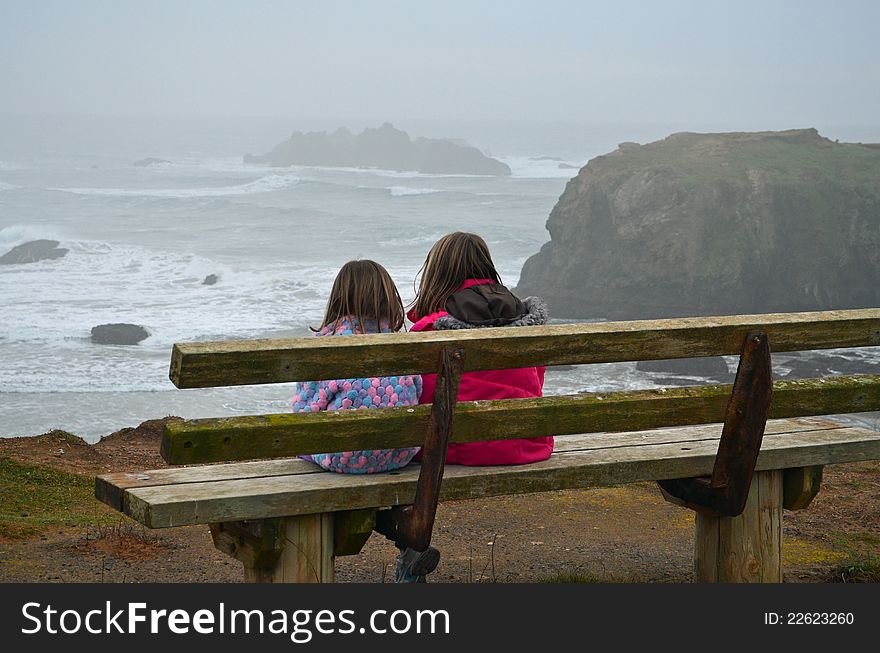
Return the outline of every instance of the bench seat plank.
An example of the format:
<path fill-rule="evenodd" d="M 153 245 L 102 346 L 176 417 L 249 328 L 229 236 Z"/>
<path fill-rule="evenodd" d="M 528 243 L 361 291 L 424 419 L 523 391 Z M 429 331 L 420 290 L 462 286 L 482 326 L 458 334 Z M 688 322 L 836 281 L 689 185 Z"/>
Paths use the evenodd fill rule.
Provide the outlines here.
<path fill-rule="evenodd" d="M 253 461 L 238 463 L 226 463 L 185 467 L 184 466 L 135 472 L 120 472 L 101 475 L 96 478 L 95 497 L 118 510 L 123 510 L 123 491 L 133 488 L 224 480 L 320 473 L 324 471 L 311 462 L 299 459 L 274 459 L 276 460 Z"/>
<path fill-rule="evenodd" d="M 360 476 L 307 472 L 315 466 L 296 460 L 220 465 L 142 473 L 152 478 L 139 480 L 158 484 L 136 486 L 137 478 L 126 489 L 119 488 L 118 508 L 146 526 L 156 528 L 409 504 L 413 499 L 418 466 L 387 474 Z M 441 496 L 443 500 L 612 485 L 632 482 L 704 475 L 711 471 L 720 435 L 718 424 L 680 429 L 659 429 L 649 433 L 597 434 L 560 438 L 560 448 L 549 460 L 529 465 L 508 467 L 447 467 Z M 757 465 L 758 470 L 779 469 L 857 461 L 880 458 L 880 433 L 820 420 L 781 420 L 770 423 Z M 189 481 L 197 468 L 206 480 L 195 482 L 176 482 L 171 472 L 185 472 Z M 108 485 L 119 474 L 102 477 Z M 262 475 L 258 467 L 271 464 Z M 282 462 L 290 466 L 285 473 Z"/>
<path fill-rule="evenodd" d="M 121 492 L 131 488 L 189 483 L 324 472 L 314 464 L 298 459 L 287 458 L 270 460 L 185 467 L 181 466 L 147 471 L 111 473 L 98 477 L 97 490 L 99 499 L 121 510 Z M 691 441 L 703 439 L 713 439 L 717 442 L 722 424 L 705 424 L 685 427 L 666 428 L 622 433 L 594 433 L 557 436 L 554 451 L 559 452 L 601 448 Z M 826 430 L 847 426 L 824 417 L 798 418 L 769 420 L 764 431 L 766 436 L 789 433 L 797 431 Z"/>

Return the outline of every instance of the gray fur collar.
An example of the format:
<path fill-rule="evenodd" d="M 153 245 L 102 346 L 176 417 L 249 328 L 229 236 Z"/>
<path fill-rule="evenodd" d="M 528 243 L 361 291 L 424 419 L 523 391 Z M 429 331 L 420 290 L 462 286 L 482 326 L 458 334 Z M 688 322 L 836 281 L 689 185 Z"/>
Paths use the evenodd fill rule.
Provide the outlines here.
<path fill-rule="evenodd" d="M 527 297 L 522 300 L 528 312 L 523 317 L 504 326 L 516 327 L 523 326 L 537 326 L 546 324 L 549 318 L 546 303 L 538 297 Z M 489 328 L 483 327 L 459 320 L 451 315 L 447 315 L 434 320 L 433 327 L 436 330 L 447 330 L 481 328 Z"/>

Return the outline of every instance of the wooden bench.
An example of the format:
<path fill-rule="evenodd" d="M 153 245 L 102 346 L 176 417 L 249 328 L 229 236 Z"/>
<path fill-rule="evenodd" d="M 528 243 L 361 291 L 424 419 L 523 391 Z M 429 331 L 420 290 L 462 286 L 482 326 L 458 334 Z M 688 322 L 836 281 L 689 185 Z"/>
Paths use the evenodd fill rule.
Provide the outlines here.
<path fill-rule="evenodd" d="M 96 480 L 96 497 L 152 529 L 209 523 L 216 547 L 244 563 L 245 579 L 252 581 L 333 582 L 335 556 L 357 554 L 388 510 L 412 504 L 418 495 L 419 465 L 386 474 L 358 476 L 326 473 L 296 454 L 419 445 L 436 422 L 436 406 L 204 419 L 169 422 L 162 444 L 162 457 L 171 464 L 225 463 L 100 476 Z M 435 372 L 453 354 L 464 371 L 740 354 L 748 334 L 765 333 L 774 352 L 880 345 L 880 309 L 680 319 L 328 338 L 187 343 L 174 345 L 170 377 L 182 389 L 319 379 Z M 542 463 L 505 467 L 441 467 L 440 501 L 674 479 L 696 479 L 717 471 L 716 454 L 732 387 L 720 385 L 495 401 L 452 403 L 451 441 L 459 442 L 557 435 L 554 455 Z M 819 490 L 822 465 L 880 459 L 880 433 L 815 416 L 880 410 L 880 376 L 867 375 L 775 382 L 764 436 L 744 510 L 736 517 L 697 513 L 695 540 L 695 577 L 701 581 L 781 582 L 782 509 L 804 509 Z"/>

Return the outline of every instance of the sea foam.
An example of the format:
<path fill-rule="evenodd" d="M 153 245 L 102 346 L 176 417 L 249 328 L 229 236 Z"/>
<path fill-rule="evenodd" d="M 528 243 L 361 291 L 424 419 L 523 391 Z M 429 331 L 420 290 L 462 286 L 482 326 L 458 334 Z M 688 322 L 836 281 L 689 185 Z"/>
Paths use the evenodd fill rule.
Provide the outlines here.
<path fill-rule="evenodd" d="M 134 189 L 112 188 L 51 188 L 51 190 L 81 195 L 100 196 L 133 197 L 179 198 L 215 197 L 245 195 L 278 191 L 292 186 L 300 181 L 299 176 L 291 174 L 282 175 L 272 174 L 247 183 L 233 186 L 171 189 Z"/>
<path fill-rule="evenodd" d="M 172 343 L 186 341 L 308 335 L 308 326 L 319 324 L 338 265 L 292 261 L 259 269 L 242 269 L 204 256 L 94 240 L 64 239 L 55 229 L 15 225 L 0 230 L 0 252 L 28 240 L 56 237 L 69 252 L 63 258 L 24 265 L 0 266 L 0 305 L 13 308 L 0 319 L 0 393 L 161 391 L 173 388 L 166 377 Z M 143 325 L 152 335 L 135 347 L 97 345 L 90 342 L 91 327 L 112 321 Z M 410 283 L 417 269 L 407 266 L 389 269 L 398 284 Z M 208 274 L 218 274 L 219 282 L 211 287 L 201 283 Z"/>
<path fill-rule="evenodd" d="M 404 186 L 392 186 L 387 189 L 390 192 L 391 196 L 397 197 L 406 196 L 432 194 L 442 192 L 441 190 L 432 188 L 415 188 Z"/>

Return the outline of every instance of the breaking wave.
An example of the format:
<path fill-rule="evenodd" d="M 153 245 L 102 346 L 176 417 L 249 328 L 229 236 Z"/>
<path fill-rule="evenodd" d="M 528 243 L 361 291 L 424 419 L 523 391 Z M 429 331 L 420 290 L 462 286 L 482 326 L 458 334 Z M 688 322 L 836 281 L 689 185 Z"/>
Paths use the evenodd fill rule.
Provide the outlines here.
<path fill-rule="evenodd" d="M 300 181 L 299 176 L 290 174 L 284 175 L 272 174 L 244 184 L 221 187 L 186 188 L 176 189 L 133 189 L 111 188 L 53 188 L 49 190 L 71 193 L 79 195 L 102 196 L 133 197 L 184 198 L 213 197 L 244 195 L 277 191 L 293 186 Z"/>

